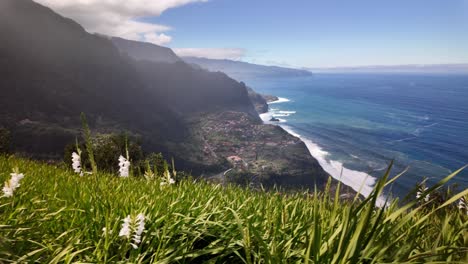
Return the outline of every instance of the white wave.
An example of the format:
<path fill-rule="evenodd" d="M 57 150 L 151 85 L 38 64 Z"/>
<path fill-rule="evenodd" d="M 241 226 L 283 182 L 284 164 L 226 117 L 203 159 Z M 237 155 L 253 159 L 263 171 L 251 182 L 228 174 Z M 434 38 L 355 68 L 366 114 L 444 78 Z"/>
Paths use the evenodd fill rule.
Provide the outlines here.
<path fill-rule="evenodd" d="M 278 100 L 267 103 L 270 104 L 275 104 L 279 103 L 290 102 L 290 100 L 286 98 L 280 97 L 278 97 Z"/>
<path fill-rule="evenodd" d="M 426 115 L 420 115 L 408 114 L 407 116 L 411 117 L 420 121 L 426 121 L 430 119 L 430 116 Z"/>
<path fill-rule="evenodd" d="M 332 160 L 328 160 L 329 153 L 325 151 L 319 146 L 309 139 L 305 138 L 298 134 L 294 131 L 289 126 L 285 125 L 280 126 L 290 134 L 302 140 L 306 145 L 310 153 L 319 163 L 326 172 L 335 179 L 340 181 L 344 184 L 350 187 L 354 190 L 360 193 L 366 197 L 370 195 L 372 191 L 377 179 L 363 172 L 353 170 L 345 168 L 341 162 Z M 380 196 L 377 200 L 377 205 L 381 207 L 385 204 L 385 196 Z"/>
<path fill-rule="evenodd" d="M 287 117 L 291 115 L 289 114 L 275 113 L 272 115 L 275 117 Z"/>
<path fill-rule="evenodd" d="M 288 115 L 292 114 L 296 114 L 296 111 L 278 111 L 278 113 L 283 114 L 288 114 Z"/>
<path fill-rule="evenodd" d="M 318 161 L 321 166 L 330 176 L 348 186 L 357 192 L 359 192 L 366 197 L 370 195 L 376 182 L 376 178 L 369 175 L 363 172 L 352 170 L 345 168 L 341 162 L 326 159 L 329 154 L 312 141 L 309 139 L 303 137 L 295 132 L 289 126 L 282 124 L 281 127 L 290 134 L 302 140 L 306 145 L 311 155 Z M 278 109 L 270 109 L 270 111 L 259 115 L 265 124 L 278 124 L 278 122 L 274 122 L 270 121 Z M 385 203 L 385 196 L 380 196 L 377 200 L 377 206 L 383 206 Z M 279 100 L 270 103 L 268 104 L 277 103 L 289 102 L 289 99 L 279 97 Z M 279 123 L 285 123 L 287 121 L 278 117 Z"/>
<path fill-rule="evenodd" d="M 438 125 L 438 123 L 434 123 L 429 125 L 423 126 L 426 128 L 428 128 Z"/>
<path fill-rule="evenodd" d="M 408 141 L 414 139 L 418 138 L 417 137 L 417 135 L 414 135 L 416 136 L 404 138 L 402 139 L 389 141 L 389 143 L 395 143 L 399 142 Z"/>
<path fill-rule="evenodd" d="M 411 134 L 416 137 L 418 137 L 421 133 L 424 128 L 425 127 L 420 127 L 422 128 L 418 128 L 414 130 Z"/>
<path fill-rule="evenodd" d="M 418 136 L 423 132 L 426 130 L 424 129 L 430 128 L 434 126 L 438 125 L 438 123 L 431 123 L 433 124 L 425 125 L 414 130 L 412 134 L 413 135 L 417 137 Z"/>
<path fill-rule="evenodd" d="M 259 115 L 262 120 L 264 123 L 268 123 L 271 118 L 272 118 L 272 113 L 270 112 L 266 112 L 268 113 L 263 113 Z"/>

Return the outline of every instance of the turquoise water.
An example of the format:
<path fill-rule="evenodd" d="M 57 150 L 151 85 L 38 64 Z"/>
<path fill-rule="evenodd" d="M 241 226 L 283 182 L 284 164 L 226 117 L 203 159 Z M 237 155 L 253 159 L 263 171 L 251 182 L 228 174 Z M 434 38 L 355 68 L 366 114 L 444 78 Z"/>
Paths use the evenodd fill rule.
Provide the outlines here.
<path fill-rule="evenodd" d="M 393 175 L 409 166 L 409 171 L 393 187 L 392 192 L 398 196 L 406 193 L 425 178 L 431 184 L 468 163 L 468 76 L 443 75 L 349 74 L 319 74 L 306 78 L 268 79 L 254 79 L 244 81 L 259 92 L 287 98 L 291 101 L 271 105 L 272 114 L 283 121 L 280 125 L 285 125 L 305 139 L 310 140 L 326 152 L 326 160 L 337 162 L 347 169 L 366 173 L 374 177 L 380 177 L 391 160 L 396 160 Z M 458 184 L 460 189 L 468 187 L 468 170 L 451 181 Z"/>

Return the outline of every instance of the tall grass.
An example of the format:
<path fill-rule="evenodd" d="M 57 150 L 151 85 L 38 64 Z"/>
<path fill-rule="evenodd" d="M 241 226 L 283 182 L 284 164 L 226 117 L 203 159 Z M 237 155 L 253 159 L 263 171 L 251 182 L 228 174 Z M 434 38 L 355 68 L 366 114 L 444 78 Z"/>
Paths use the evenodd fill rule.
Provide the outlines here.
<path fill-rule="evenodd" d="M 468 189 L 454 196 L 442 205 L 430 207 L 422 201 L 415 200 L 399 206 L 397 201 L 392 201 L 387 207 L 379 208 L 375 206 L 377 198 L 387 183 L 388 172 L 377 185 L 373 194 L 363 201 L 343 202 L 338 200 L 339 192 L 332 198 L 327 192 L 311 194 L 303 193 L 285 195 L 273 192 L 253 191 L 242 187 L 213 185 L 203 181 L 181 180 L 175 185 L 160 186 L 159 179 L 149 181 L 142 177 L 119 178 L 113 175 L 102 174 L 80 177 L 68 169 L 55 167 L 12 157 L 0 157 L 0 182 L 7 180 L 13 168 L 18 167 L 25 176 L 12 198 L 0 197 L 0 263 L 18 262 L 59 263 L 83 262 L 90 263 L 120 262 L 143 263 L 336 263 L 442 262 L 468 263 L 468 219 L 466 214 L 451 206 L 459 198 L 468 194 Z M 141 213 L 146 216 L 146 225 L 138 249 L 133 248 L 128 240 L 118 236 L 124 218 L 129 215 L 133 217 Z M 457 171 L 426 192 L 432 192 L 458 173 Z"/>
<path fill-rule="evenodd" d="M 96 163 L 94 157 L 93 144 L 92 146 L 91 134 L 86 117 L 86 115 L 82 112 L 80 117 L 81 117 L 82 124 L 83 130 L 83 136 L 85 140 L 85 144 L 89 160 L 91 165 L 92 171 L 93 174 L 96 175 L 98 171 Z M 77 151 L 81 152 L 80 151 L 80 150 L 77 142 Z M 128 152 L 127 155 L 128 157 Z"/>

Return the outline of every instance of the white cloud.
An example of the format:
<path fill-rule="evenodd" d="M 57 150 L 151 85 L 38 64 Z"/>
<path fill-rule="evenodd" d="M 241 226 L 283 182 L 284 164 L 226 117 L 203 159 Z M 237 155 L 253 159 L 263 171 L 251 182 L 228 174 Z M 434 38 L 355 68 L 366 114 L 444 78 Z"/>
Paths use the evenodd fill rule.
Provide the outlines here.
<path fill-rule="evenodd" d="M 161 25 L 138 21 L 139 18 L 145 17 L 158 16 L 168 9 L 177 7 L 196 2 L 207 2 L 207 0 L 34 0 L 37 2 L 51 8 L 55 11 L 64 16 L 74 19 L 79 23 L 88 31 L 135 40 L 149 42 L 160 45 L 168 44 L 173 38 L 163 33 L 171 30 L 170 26 Z"/>
<path fill-rule="evenodd" d="M 173 51 L 178 55 L 184 57 L 184 56 L 189 57 L 199 57 L 213 59 L 222 59 L 239 60 L 246 55 L 246 50 L 239 48 L 177 48 Z"/>
<path fill-rule="evenodd" d="M 146 42 L 154 43 L 158 43 L 160 45 L 164 45 L 171 42 L 172 41 L 172 37 L 167 35 L 163 33 L 159 34 L 155 33 L 150 33 L 143 35 L 143 39 L 144 38 Z"/>

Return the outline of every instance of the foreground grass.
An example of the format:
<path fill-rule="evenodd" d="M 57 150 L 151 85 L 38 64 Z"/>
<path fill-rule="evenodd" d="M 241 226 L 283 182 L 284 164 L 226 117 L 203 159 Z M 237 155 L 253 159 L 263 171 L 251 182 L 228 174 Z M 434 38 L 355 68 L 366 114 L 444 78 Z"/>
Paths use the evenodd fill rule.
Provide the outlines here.
<path fill-rule="evenodd" d="M 258 192 L 236 187 L 227 187 L 189 180 L 183 180 L 172 186 L 160 186 L 160 182 L 134 178 L 124 179 L 105 174 L 81 177 L 67 170 L 11 157 L 0 157 L 0 183 L 6 181 L 16 166 L 25 176 L 13 197 L 0 197 L 0 263 L 16 262 L 65 263 L 78 262 L 185 263 L 189 262 L 230 263 L 341 263 L 440 262 L 464 263 L 468 261 L 468 219 L 465 213 L 447 207 L 462 195 L 466 195 L 466 191 L 442 206 L 429 208 L 410 204 L 399 208 L 395 202 L 385 209 L 374 208 L 375 195 L 364 202 L 342 203 L 326 195 L 311 196 L 306 194 L 280 195 L 273 192 Z M 142 212 L 146 217 L 146 224 L 141 243 L 137 249 L 133 248 L 128 240 L 118 236 L 123 220 L 128 215 L 135 216 Z"/>

